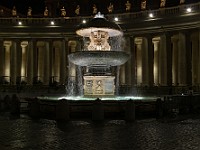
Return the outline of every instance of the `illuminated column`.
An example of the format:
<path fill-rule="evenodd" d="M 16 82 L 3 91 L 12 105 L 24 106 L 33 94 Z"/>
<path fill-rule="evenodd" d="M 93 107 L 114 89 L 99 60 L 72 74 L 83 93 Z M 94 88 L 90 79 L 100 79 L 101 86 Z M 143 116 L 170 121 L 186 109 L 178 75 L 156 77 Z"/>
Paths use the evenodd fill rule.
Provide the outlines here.
<path fill-rule="evenodd" d="M 199 66 L 199 62 L 198 64 L 199 60 L 199 37 L 198 32 L 197 32 L 193 34 L 192 37 L 192 85 L 198 85 L 198 71 L 200 67 Z"/>
<path fill-rule="evenodd" d="M 66 80 L 65 82 L 66 78 L 66 58 L 67 60 L 66 55 L 66 40 L 64 39 L 62 39 L 62 46 L 60 50 L 60 57 L 61 55 L 60 59 L 61 57 L 60 64 L 60 84 L 65 84 Z"/>
<path fill-rule="evenodd" d="M 28 45 L 28 41 L 24 41 L 22 42 L 21 43 L 21 49 L 22 47 L 21 56 L 21 71 L 20 76 L 25 78 L 27 75 L 26 76 L 27 70 L 27 49 L 26 49 Z"/>
<path fill-rule="evenodd" d="M 141 85 L 142 83 L 142 38 L 135 38 L 136 50 L 136 81 L 137 85 Z"/>
<path fill-rule="evenodd" d="M 10 60 L 11 62 L 10 57 L 10 48 L 12 44 L 11 41 L 4 41 L 5 51 L 5 69 L 4 67 L 5 71 L 4 74 L 5 72 L 4 76 L 6 76 L 10 77 Z M 8 82 L 10 82 L 9 80 Z"/>
<path fill-rule="evenodd" d="M 178 37 L 173 36 L 172 39 L 173 46 L 172 53 L 172 82 L 174 85 L 178 85 L 179 84 L 178 75 L 179 74 L 178 69 Z"/>
<path fill-rule="evenodd" d="M 49 67 L 50 63 L 50 53 L 49 55 L 50 51 L 50 45 L 49 41 L 47 41 L 43 44 L 45 44 L 45 48 L 43 49 L 44 53 L 43 52 L 44 59 L 44 63 L 43 67 L 44 65 L 43 71 L 44 69 L 43 76 L 43 81 L 44 85 L 49 85 L 50 73 L 50 65 Z"/>
<path fill-rule="evenodd" d="M 154 38 L 153 37 L 154 52 L 154 84 L 157 85 L 159 84 L 159 56 L 160 44 L 159 46 L 160 38 L 158 37 Z"/>
<path fill-rule="evenodd" d="M 0 68 L 0 77 L 3 76 L 4 76 L 4 64 L 5 59 L 4 55 L 5 57 L 4 50 L 4 46 L 3 39 L 0 39 L 0 65 L 1 63 Z"/>

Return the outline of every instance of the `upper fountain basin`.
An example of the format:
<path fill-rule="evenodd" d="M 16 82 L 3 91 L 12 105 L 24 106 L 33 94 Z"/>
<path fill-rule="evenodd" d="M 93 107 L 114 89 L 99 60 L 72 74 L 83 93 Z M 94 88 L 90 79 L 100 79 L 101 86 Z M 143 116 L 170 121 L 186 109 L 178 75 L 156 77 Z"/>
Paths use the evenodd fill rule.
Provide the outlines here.
<path fill-rule="evenodd" d="M 130 56 L 126 52 L 120 51 L 79 51 L 81 52 L 70 53 L 72 54 L 68 55 L 69 61 L 79 66 L 118 66 L 123 64 L 128 60 Z"/>
<path fill-rule="evenodd" d="M 77 29 L 76 32 L 79 35 L 85 37 L 89 37 L 91 33 L 92 32 L 99 31 L 103 31 L 108 33 L 109 37 L 120 36 L 124 35 L 123 34 L 122 30 L 121 30 L 120 26 L 113 22 L 107 20 L 107 19 L 103 17 L 101 18 L 94 18 L 92 19 L 88 22 L 84 24 L 80 24 Z"/>

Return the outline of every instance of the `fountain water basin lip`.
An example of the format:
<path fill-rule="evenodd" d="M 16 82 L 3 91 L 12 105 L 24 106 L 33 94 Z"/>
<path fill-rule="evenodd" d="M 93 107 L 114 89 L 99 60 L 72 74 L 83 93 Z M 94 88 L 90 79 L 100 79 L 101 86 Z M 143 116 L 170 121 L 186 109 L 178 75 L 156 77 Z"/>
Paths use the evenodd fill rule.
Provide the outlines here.
<path fill-rule="evenodd" d="M 140 100 L 145 101 L 156 101 L 158 97 L 154 96 L 156 97 L 152 96 L 112 96 L 110 97 L 98 97 L 102 100 L 112 100 L 116 101 L 123 100 L 121 101 L 126 100 L 132 100 L 136 101 L 138 100 L 142 101 Z M 56 96 L 58 97 L 50 96 L 46 96 L 44 97 L 37 97 L 38 99 L 45 100 L 49 100 L 56 101 L 64 99 L 67 100 L 75 100 L 73 101 L 83 100 L 90 101 L 90 100 L 92 101 L 97 99 L 97 97 L 93 97 L 79 96 L 60 96 L 62 97 Z"/>
<path fill-rule="evenodd" d="M 69 61 L 75 64 L 75 65 L 84 66 L 119 66 L 123 64 L 129 59 L 130 55 L 123 51 L 80 51 L 78 52 L 72 53 L 69 55 L 68 56 Z"/>

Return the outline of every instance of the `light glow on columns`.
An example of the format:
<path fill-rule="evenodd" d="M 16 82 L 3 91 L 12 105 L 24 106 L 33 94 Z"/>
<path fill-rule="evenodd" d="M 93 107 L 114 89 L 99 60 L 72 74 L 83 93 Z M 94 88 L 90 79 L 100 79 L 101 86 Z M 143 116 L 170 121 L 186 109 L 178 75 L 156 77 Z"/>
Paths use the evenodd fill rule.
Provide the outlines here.
<path fill-rule="evenodd" d="M 53 21 L 51 21 L 51 25 L 55 25 L 55 22 Z"/>
<path fill-rule="evenodd" d="M 153 13 L 149 13 L 149 17 L 152 18 L 154 17 Z"/>
<path fill-rule="evenodd" d="M 116 16 L 114 19 L 115 21 L 119 21 L 119 20 Z"/>
<path fill-rule="evenodd" d="M 86 20 L 84 20 L 81 22 L 85 24 L 86 22 Z"/>
<path fill-rule="evenodd" d="M 20 21 L 19 20 L 18 25 L 22 25 L 22 22 Z"/>
<path fill-rule="evenodd" d="M 192 10 L 191 8 L 187 8 L 186 10 L 189 14 Z"/>

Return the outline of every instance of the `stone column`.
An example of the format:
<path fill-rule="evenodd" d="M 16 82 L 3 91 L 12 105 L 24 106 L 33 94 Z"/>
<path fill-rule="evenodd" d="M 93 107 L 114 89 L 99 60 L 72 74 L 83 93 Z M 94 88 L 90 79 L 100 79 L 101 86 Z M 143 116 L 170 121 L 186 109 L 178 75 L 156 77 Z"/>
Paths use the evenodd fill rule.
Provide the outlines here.
<path fill-rule="evenodd" d="M 16 83 L 16 81 L 17 75 L 18 67 L 20 67 L 20 64 L 17 63 L 17 56 L 20 46 L 20 41 L 18 40 L 14 40 L 16 41 L 12 41 L 11 52 L 11 69 L 10 67 L 11 75 L 11 80 L 13 85 L 17 84 Z"/>
<path fill-rule="evenodd" d="M 136 50 L 136 58 L 135 56 L 136 60 L 136 83 L 137 85 L 141 85 L 142 83 L 142 38 L 135 38 Z"/>
<path fill-rule="evenodd" d="M 154 84 L 154 80 L 153 67 L 154 57 L 153 59 L 154 53 L 153 48 L 152 37 L 150 36 L 147 37 L 148 47 L 148 84 L 149 86 L 153 86 Z"/>
<path fill-rule="evenodd" d="M 173 47 L 172 50 L 172 82 L 174 85 L 178 85 L 179 81 L 178 83 L 178 37 L 174 36 L 172 38 Z"/>
<path fill-rule="evenodd" d="M 183 33 L 179 33 L 178 35 L 179 39 L 178 44 L 179 48 L 178 53 L 178 81 L 179 85 L 184 86 L 186 85 L 186 77 L 187 73 L 186 66 L 186 42 L 185 35 Z"/>
<path fill-rule="evenodd" d="M 157 38 L 153 38 L 154 52 L 154 84 L 157 85 L 159 84 L 159 59 L 160 45 L 160 37 L 155 37 Z"/>
<path fill-rule="evenodd" d="M 198 55 L 198 66 L 200 66 L 200 44 L 199 44 Z M 197 76 L 198 80 L 197 79 L 198 82 L 199 87 L 200 85 L 200 67 L 198 67 L 198 78 Z M 200 43 L 200 30 L 198 34 L 199 36 L 199 43 Z"/>
<path fill-rule="evenodd" d="M 44 68 L 43 71 L 44 69 L 43 76 L 43 81 L 44 85 L 49 85 L 50 73 L 50 45 L 49 41 L 46 41 L 45 43 L 45 47 L 43 55 L 45 55 L 44 58 L 44 66 L 43 64 Z"/>
<path fill-rule="evenodd" d="M 168 86 L 172 86 L 172 44 L 171 37 L 172 37 L 170 33 L 165 33 L 166 41 L 166 50 L 167 56 L 166 54 L 167 58 L 167 84 Z"/>
<path fill-rule="evenodd" d="M 4 67 L 5 63 L 4 65 L 5 60 L 5 56 L 4 45 L 3 39 L 0 39 L 0 65 L 1 63 L 0 68 L 0 77 L 3 76 L 4 76 Z"/>
<path fill-rule="evenodd" d="M 22 47 L 21 54 L 21 71 L 20 76 L 25 78 L 27 75 L 27 51 L 28 41 L 24 41 L 22 42 L 21 43 L 21 49 Z"/>
<path fill-rule="evenodd" d="M 5 73 L 4 71 L 4 76 L 6 76 L 10 77 L 10 66 L 11 68 L 10 60 L 11 62 L 10 58 L 11 54 L 10 53 L 10 49 L 12 44 L 11 41 L 4 41 L 5 51 L 5 61 L 4 65 L 5 63 L 4 69 Z M 6 77 L 6 81 L 7 79 L 9 83 L 10 81 L 9 77 L 8 80 Z"/>
<path fill-rule="evenodd" d="M 16 47 L 17 51 L 17 57 L 16 55 L 17 59 L 16 61 L 17 65 L 16 72 L 17 79 L 16 80 L 17 84 L 20 83 L 21 79 L 21 72 L 22 58 L 22 52 L 21 41 L 19 40 L 18 39 L 16 45 L 17 43 Z"/>
<path fill-rule="evenodd" d="M 67 60 L 66 55 L 66 40 L 64 39 L 62 39 L 62 46 L 60 50 L 60 57 L 61 55 L 60 59 L 61 57 L 60 64 L 60 84 L 65 84 L 66 80 L 66 58 Z"/>
<path fill-rule="evenodd" d="M 37 42 L 39 42 L 35 39 L 32 39 L 31 42 L 31 46 L 33 50 L 32 57 L 33 61 L 32 59 L 33 63 L 33 67 L 32 80 L 37 78 L 38 74 L 38 51 Z"/>
<path fill-rule="evenodd" d="M 37 54 L 38 58 L 38 62 L 37 60 L 38 64 L 38 68 L 37 72 L 38 70 L 37 77 L 38 75 L 38 80 L 39 80 L 45 84 L 44 81 L 45 77 L 44 74 L 45 70 L 44 72 L 45 59 L 46 55 L 45 54 L 45 47 L 46 49 L 45 44 L 45 42 L 44 41 L 40 41 L 37 43 L 38 51 L 38 56 Z"/>
<path fill-rule="evenodd" d="M 189 31 L 185 33 L 185 40 L 186 56 L 186 83 L 188 86 L 192 86 L 192 52 L 190 51 L 192 51 L 191 47 L 192 49 L 191 44 L 192 44 L 191 41 L 191 35 Z"/>
<path fill-rule="evenodd" d="M 159 59 L 160 63 L 159 68 L 159 81 L 160 85 L 167 86 L 165 85 L 171 86 L 172 82 L 172 60 L 171 56 L 172 58 L 171 51 L 171 36 L 168 35 L 170 34 L 165 34 L 161 36 L 160 47 Z"/>
<path fill-rule="evenodd" d="M 135 70 L 136 66 L 136 57 L 137 59 L 136 54 L 136 48 L 135 39 L 134 37 L 130 37 L 130 64 L 129 64 L 131 68 L 130 69 L 130 82 L 132 87 L 137 84 L 136 77 L 136 68 Z"/>
<path fill-rule="evenodd" d="M 34 71 L 35 68 L 33 67 L 37 66 L 37 62 L 34 61 L 35 57 L 36 49 L 34 49 L 35 45 L 35 42 L 33 41 L 29 41 L 28 46 L 27 57 L 28 55 L 27 60 L 27 83 L 31 85 L 33 82 L 34 73 L 35 69 Z"/>
<path fill-rule="evenodd" d="M 55 58 L 54 60 L 55 56 L 56 58 L 55 54 L 53 42 L 53 40 L 48 40 L 49 52 L 49 83 L 51 83 L 52 79 L 53 76 L 57 76 L 58 78 L 58 75 L 55 75 L 54 70 L 54 64 L 55 66 L 54 62 Z"/>
<path fill-rule="evenodd" d="M 153 47 L 152 38 L 153 37 L 149 36 L 145 38 L 143 38 L 142 51 L 142 75 L 143 85 L 153 86 L 154 81 L 152 80 L 154 80 L 153 73 Z"/>
<path fill-rule="evenodd" d="M 199 36 L 198 32 L 195 32 L 192 36 L 191 38 L 192 42 L 192 85 L 197 85 L 198 83 L 198 71 L 200 67 L 199 66 L 199 62 L 198 64 L 199 60 L 199 44 L 200 46 L 199 41 Z"/>

